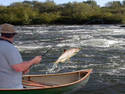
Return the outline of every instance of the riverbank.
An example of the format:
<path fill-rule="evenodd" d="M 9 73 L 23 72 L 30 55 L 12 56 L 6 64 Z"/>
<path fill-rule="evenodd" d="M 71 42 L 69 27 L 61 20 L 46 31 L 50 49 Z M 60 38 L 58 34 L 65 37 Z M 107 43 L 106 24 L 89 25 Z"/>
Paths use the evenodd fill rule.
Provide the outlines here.
<path fill-rule="evenodd" d="M 105 6 L 103 7 L 99 7 L 101 6 L 97 5 L 96 1 L 91 0 L 80 2 L 75 2 L 57 5 L 55 2 L 47 0 L 46 2 L 30 1 L 19 2 L 13 3 L 7 6 L 0 6 L 0 24 L 5 23 L 10 23 L 16 25 L 36 25 L 41 24 L 39 25 L 46 24 L 54 24 L 58 25 L 59 24 L 70 25 L 79 24 L 77 25 L 90 24 L 125 24 L 125 5 L 124 1 L 122 2 L 118 1 L 114 1 L 110 2 Z"/>

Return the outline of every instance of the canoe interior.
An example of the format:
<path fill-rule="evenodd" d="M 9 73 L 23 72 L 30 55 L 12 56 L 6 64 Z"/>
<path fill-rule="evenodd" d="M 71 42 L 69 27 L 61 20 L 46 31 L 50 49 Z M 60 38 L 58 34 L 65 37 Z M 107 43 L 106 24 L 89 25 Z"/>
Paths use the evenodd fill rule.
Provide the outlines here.
<path fill-rule="evenodd" d="M 71 94 L 76 90 L 80 88 L 83 88 L 85 86 L 88 81 L 90 74 L 92 71 L 92 69 L 87 69 L 89 70 L 84 70 L 73 72 L 57 74 L 53 74 L 41 75 L 24 75 L 23 78 L 23 83 L 26 88 L 20 89 L 0 89 L 0 94 Z M 43 86 L 38 86 L 41 85 Z M 31 83 L 32 82 L 34 83 Z M 36 86 L 33 86 L 34 85 Z"/>
<path fill-rule="evenodd" d="M 75 72 L 67 74 L 61 74 L 55 75 L 57 74 L 53 75 L 25 75 L 23 78 L 23 80 L 28 81 L 32 81 L 38 83 L 42 85 L 49 86 L 56 86 L 63 85 L 67 84 L 72 83 L 79 80 L 84 77 L 86 77 L 84 76 L 88 74 L 89 73 L 84 71 L 82 72 Z M 29 88 L 29 86 L 27 86 L 25 87 Z"/>

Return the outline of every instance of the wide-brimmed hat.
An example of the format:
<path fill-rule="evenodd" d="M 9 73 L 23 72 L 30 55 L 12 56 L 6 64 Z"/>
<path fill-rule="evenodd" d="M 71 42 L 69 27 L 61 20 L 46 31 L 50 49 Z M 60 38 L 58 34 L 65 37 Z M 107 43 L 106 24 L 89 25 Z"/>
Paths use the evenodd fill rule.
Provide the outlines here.
<path fill-rule="evenodd" d="M 1 27 L 0 30 L 1 33 L 8 33 L 13 34 L 11 33 L 16 33 L 14 26 L 10 24 L 2 24 L 0 27 Z"/>

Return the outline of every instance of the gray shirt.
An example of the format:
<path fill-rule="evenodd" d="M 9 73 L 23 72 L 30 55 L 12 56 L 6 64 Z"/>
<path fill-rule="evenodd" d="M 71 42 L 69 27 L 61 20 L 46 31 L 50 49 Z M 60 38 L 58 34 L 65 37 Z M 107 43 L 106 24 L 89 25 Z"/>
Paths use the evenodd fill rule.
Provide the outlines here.
<path fill-rule="evenodd" d="M 14 45 L 10 43 L 9 42 L 4 40 L 0 40 L 0 88 L 7 88 L 5 89 L 10 88 L 23 88 L 22 81 L 22 72 L 17 72 L 13 69 L 12 68 L 11 66 L 15 64 L 18 64 L 22 62 L 22 58 L 19 52 L 15 46 L 14 48 Z"/>

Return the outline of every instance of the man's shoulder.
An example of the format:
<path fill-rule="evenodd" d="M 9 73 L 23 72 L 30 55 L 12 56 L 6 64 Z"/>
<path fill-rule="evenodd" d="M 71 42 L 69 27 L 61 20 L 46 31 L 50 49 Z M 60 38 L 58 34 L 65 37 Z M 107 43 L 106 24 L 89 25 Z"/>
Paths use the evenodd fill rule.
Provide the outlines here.
<path fill-rule="evenodd" d="M 17 50 L 15 46 L 12 44 L 6 41 L 0 41 L 0 46 L 2 47 L 0 47 L 3 51 L 4 49 L 7 50 Z"/>

